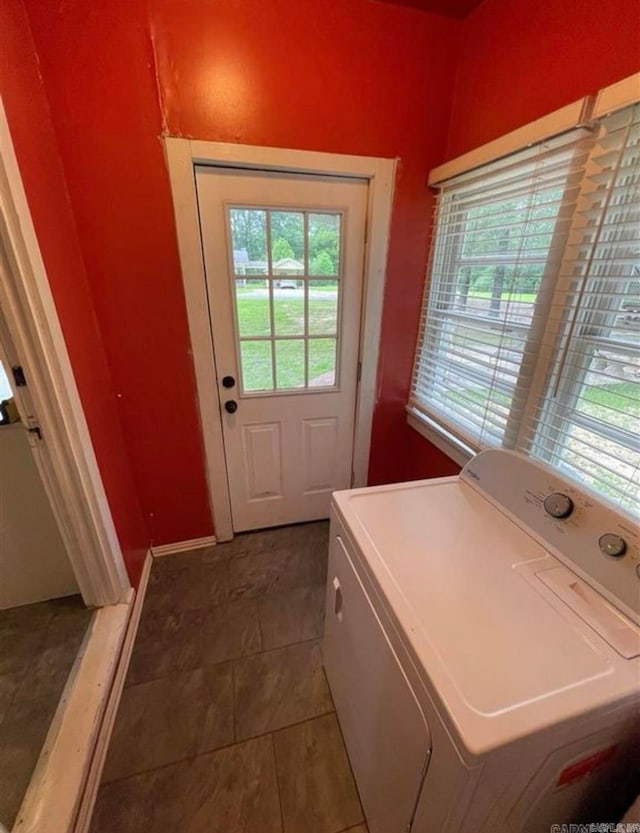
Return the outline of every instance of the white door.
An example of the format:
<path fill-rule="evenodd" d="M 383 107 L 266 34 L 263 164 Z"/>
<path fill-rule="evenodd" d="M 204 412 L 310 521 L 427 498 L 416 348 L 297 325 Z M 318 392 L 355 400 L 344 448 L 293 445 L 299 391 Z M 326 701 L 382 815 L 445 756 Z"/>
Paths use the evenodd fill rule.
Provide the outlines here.
<path fill-rule="evenodd" d="M 365 180 L 200 167 L 195 171 L 230 498 L 234 532 L 328 517 L 331 491 L 350 487 L 357 383 L 367 188 Z"/>

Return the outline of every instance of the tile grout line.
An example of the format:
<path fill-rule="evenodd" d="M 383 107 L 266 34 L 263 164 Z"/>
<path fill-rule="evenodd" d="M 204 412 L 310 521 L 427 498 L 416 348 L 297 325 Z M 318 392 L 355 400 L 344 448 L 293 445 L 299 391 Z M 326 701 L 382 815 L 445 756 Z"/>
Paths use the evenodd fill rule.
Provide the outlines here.
<path fill-rule="evenodd" d="M 220 665 L 230 663 L 232 667 L 233 683 L 233 698 L 234 742 L 237 742 L 237 729 L 235 717 L 235 697 L 236 693 L 235 672 L 237 663 L 262 655 L 270 654 L 275 651 L 281 651 L 301 645 L 312 643 L 319 643 L 322 635 L 287 643 L 264 649 L 264 638 L 260 614 L 260 600 L 273 594 L 262 594 L 257 597 L 245 599 L 254 603 L 260 640 L 260 650 L 246 654 L 229 657 L 213 663 L 203 663 L 196 665 L 191 669 L 183 669 L 183 673 L 192 673 L 200 669 L 211 668 Z M 162 675 L 148 678 L 126 686 L 127 689 L 136 687 L 160 681 L 177 673 L 179 669 L 176 669 Z M 227 602 L 198 609 L 204 612 L 232 603 L 228 601 Z M 317 582 L 313 585 L 309 585 L 309 589 L 324 586 Z M 255 735 L 250 737 L 259 737 L 262 735 Z M 293 588 L 295 589 L 307 589 L 306 588 Z M 281 592 L 292 592 L 290 590 Z M 235 601 L 246 601 L 242 599 Z"/>
<path fill-rule="evenodd" d="M 255 595 L 231 595 L 234 591 L 229 589 L 229 594 L 221 601 L 209 604 L 198 605 L 181 608 L 154 609 L 147 606 L 146 619 L 161 618 L 165 619 L 169 616 L 200 612 L 209 612 L 236 603 L 253 601 L 258 603 L 264 599 L 269 599 L 281 594 L 286 594 L 298 590 L 308 590 L 326 586 L 324 581 L 317 581 L 273 590 L 269 589 L 260 592 Z"/>
<path fill-rule="evenodd" d="M 275 734 L 303 724 L 312 721 L 322 718 L 335 713 L 335 709 L 331 707 L 331 709 L 295 722 L 278 727 L 274 727 L 266 731 L 256 735 L 251 735 L 236 742 L 241 743 L 251 740 L 254 740 L 265 736 L 268 734 Z"/>
<path fill-rule="evenodd" d="M 235 664 L 232 660 L 231 664 L 232 686 L 232 705 L 231 703 L 232 714 L 233 746 L 237 743 L 236 711 L 236 689 L 235 668 Z"/>
<path fill-rule="evenodd" d="M 184 610 L 172 610 L 155 612 L 160 622 L 175 614 L 200 613 L 205 616 L 222 607 L 241 602 L 251 602 L 254 607 L 260 647 L 258 651 L 233 656 L 214 662 L 201 661 L 189 669 L 175 668 L 166 673 L 136 682 L 133 687 L 161 681 L 177 673 L 193 673 L 197 671 L 224 665 L 230 665 L 231 677 L 231 713 L 232 741 L 216 748 L 200 751 L 198 747 L 194 752 L 182 758 L 145 769 L 105 782 L 101 786 L 108 786 L 125 783 L 132 779 L 149 777 L 171 766 L 187 766 L 200 758 L 230 750 L 270 736 L 281 828 L 284 833 L 285 824 L 275 739 L 276 733 L 335 714 L 335 707 L 330 693 L 329 697 L 328 710 L 289 724 L 240 739 L 239 732 L 237 703 L 239 663 L 278 651 L 283 652 L 300 646 L 321 643 L 323 633 L 309 638 L 292 641 L 265 649 L 265 637 L 260 609 L 271 599 L 277 599 L 279 595 L 305 589 L 324 588 L 325 581 L 304 581 L 291 587 L 282 587 L 272 584 L 256 593 L 251 593 L 235 596 L 231 587 L 233 566 L 251 555 L 271 554 L 278 551 L 281 547 L 273 546 L 263 551 L 252 552 L 250 547 L 244 551 L 213 560 L 211 564 L 219 563 L 218 569 L 224 578 L 224 599 L 202 605 L 190 606 Z M 301 547 L 291 547 L 282 545 L 282 550 L 298 551 Z M 342 829 L 342 833 L 357 829 L 353 826 Z M 200 565 L 206 566 L 201 556 Z M 160 568 L 160 564 L 154 562 L 154 566 Z"/>
<path fill-rule="evenodd" d="M 113 779 L 105 782 L 101 782 L 101 786 L 110 785 L 123 782 L 139 776 L 148 775 L 165 769 L 171 766 L 188 762 L 204 756 L 210 755 L 239 746 L 252 741 L 258 740 L 277 733 L 335 713 L 334 709 L 315 715 L 285 726 L 271 729 L 262 733 L 228 743 L 202 753 L 186 756 L 176 760 L 168 762 L 159 766 L 146 769 L 118 778 Z"/>
<path fill-rule="evenodd" d="M 342 828 L 338 831 L 333 832 L 336 833 L 350 833 L 350 831 L 356 830 L 360 827 L 364 827 L 366 832 L 368 829 L 366 822 L 363 817 L 363 821 L 355 825 L 351 825 L 351 826 L 346 828 Z"/>
<path fill-rule="evenodd" d="M 255 597 L 254 601 L 255 605 L 256 617 L 258 628 L 259 635 L 260 639 L 260 651 L 257 653 L 266 653 L 264 646 L 264 637 L 262 627 L 260 611 L 259 599 Z"/>
<path fill-rule="evenodd" d="M 285 649 L 316 642 L 321 642 L 322 634 L 320 636 L 289 643 L 271 648 L 231 657 L 212 663 L 204 663 L 196 665 L 192 668 L 176 668 L 160 676 L 156 676 L 147 678 L 134 683 L 127 683 L 125 680 L 125 689 L 160 681 L 175 674 L 180 673 L 184 674 L 191 673 L 199 669 L 210 668 L 229 663 L 235 664 L 239 662 Z"/>
<path fill-rule="evenodd" d="M 275 732 L 271 732 L 271 739 L 274 764 L 274 771 L 276 782 L 276 787 L 280 814 L 281 828 L 284 833 L 285 829 L 284 818 L 284 814 L 282 804 L 282 798 L 280 784 L 280 780 L 278 774 L 278 765 L 276 748 L 275 743 Z"/>

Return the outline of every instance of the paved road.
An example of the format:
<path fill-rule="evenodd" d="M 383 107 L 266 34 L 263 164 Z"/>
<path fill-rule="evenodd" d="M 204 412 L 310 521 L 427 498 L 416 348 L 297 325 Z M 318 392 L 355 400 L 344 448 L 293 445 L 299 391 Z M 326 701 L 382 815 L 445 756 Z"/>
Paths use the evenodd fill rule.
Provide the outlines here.
<path fill-rule="evenodd" d="M 300 299 L 304 297 L 304 289 L 282 289 L 274 288 L 274 296 L 281 298 Z M 325 299 L 328 301 L 335 300 L 338 291 L 309 290 L 309 297 L 315 299 Z M 258 288 L 247 291 L 242 291 L 238 298 L 268 298 L 268 290 L 265 288 Z"/>

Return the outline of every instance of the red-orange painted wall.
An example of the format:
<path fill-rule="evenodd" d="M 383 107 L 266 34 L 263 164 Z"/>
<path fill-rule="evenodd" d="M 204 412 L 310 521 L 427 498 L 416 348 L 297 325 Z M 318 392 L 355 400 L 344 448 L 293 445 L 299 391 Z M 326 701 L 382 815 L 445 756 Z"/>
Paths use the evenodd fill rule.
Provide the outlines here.
<path fill-rule="evenodd" d="M 91 285 L 118 396 L 125 441 L 139 495 L 153 543 L 176 542 L 213 533 L 204 472 L 203 451 L 169 187 L 160 137 L 161 122 L 146 0 L 102 0 L 98 3 L 72 0 L 63 4 L 37 0 L 27 3 Z"/>
<path fill-rule="evenodd" d="M 637 0 L 546 0 L 534 4 L 525 0 L 484 0 L 463 22 L 461 27 L 455 90 L 446 157 L 451 159 L 597 90 L 640 70 L 640 8 Z M 404 473 L 407 477 L 417 478 L 451 473 L 451 464 L 446 458 L 434 456 L 434 449 L 416 433 L 412 431 L 405 447 Z"/>
<path fill-rule="evenodd" d="M 136 582 L 149 543 L 122 438 L 113 386 L 102 343 L 56 142 L 27 16 L 20 0 L 4 0 L 0 5 L 0 88 L 39 243 L 49 278 L 99 465 L 125 559 L 132 581 Z"/>
<path fill-rule="evenodd" d="M 457 25 L 443 17 L 361 0 L 263 3 L 259 0 L 245 0 L 241 7 L 228 1 L 216 4 L 214 13 L 199 0 L 154 0 L 152 22 L 165 124 L 171 134 L 243 143 L 400 158 L 390 242 L 370 470 L 370 483 L 398 480 L 411 476 L 413 431 L 407 427 L 405 410 L 423 288 L 431 198 L 425 183 L 428 169 L 442 159 L 451 96 Z M 453 471 L 451 462 L 426 443 L 422 453 L 429 472 Z"/>
<path fill-rule="evenodd" d="M 156 544 L 202 536 L 211 531 L 194 381 L 169 189 L 159 136 L 164 123 L 170 133 L 209 139 L 401 158 L 392 232 L 371 469 L 373 480 L 400 478 L 405 474 L 405 447 L 412 437 L 403 417 L 423 281 L 430 202 L 425 180 L 429 167 L 442 159 L 449 115 L 458 22 L 438 16 L 366 0 L 234 1 L 152 0 L 149 12 L 145 0 L 105 0 L 90 5 L 83 0 L 28 0 L 27 4 L 95 301 L 121 406 L 125 437 L 142 503 Z"/>
<path fill-rule="evenodd" d="M 545 0 L 535 3 L 518 0 L 486 0 L 463 22 L 453 111 L 448 144 L 448 157 L 454 157 L 638 71 L 640 67 L 640 7 L 637 0 Z"/>
<path fill-rule="evenodd" d="M 32 28 L 100 327 L 115 385 L 126 446 L 143 509 L 155 544 L 209 535 L 211 527 L 193 373 L 168 182 L 159 137 L 162 131 L 212 140 L 400 157 L 388 269 L 370 473 L 371 482 L 454 472 L 457 467 L 406 426 L 404 407 L 408 390 L 426 257 L 430 198 L 425 184 L 428 169 L 444 159 L 448 131 L 449 155 L 455 155 L 638 68 L 632 0 L 545 0 L 534 5 L 523 0 L 488 0 L 463 23 L 372 0 L 242 0 L 102 0 L 97 4 L 80 0 L 25 0 Z M 448 130 L 456 54 L 460 59 L 453 116 Z"/>

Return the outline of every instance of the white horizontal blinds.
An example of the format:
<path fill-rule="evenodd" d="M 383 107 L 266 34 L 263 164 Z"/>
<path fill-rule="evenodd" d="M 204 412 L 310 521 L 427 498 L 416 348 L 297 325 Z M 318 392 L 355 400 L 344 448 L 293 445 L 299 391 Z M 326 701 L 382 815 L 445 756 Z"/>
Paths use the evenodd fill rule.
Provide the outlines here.
<path fill-rule="evenodd" d="M 522 410 L 532 374 L 549 293 L 550 264 L 558 261 L 570 226 L 570 208 L 577 200 L 586 150 L 583 143 L 584 130 L 498 161 L 444 184 L 437 199 L 434 243 L 432 252 L 428 300 L 423 311 L 410 405 L 444 428 L 472 450 L 488 445 L 511 444 L 518 432 L 510 429 L 511 420 Z"/>
<path fill-rule="evenodd" d="M 637 511 L 640 504 L 640 179 L 640 105 L 635 105 L 606 118 L 600 125 L 591 150 L 561 279 L 561 289 L 554 302 L 550 317 L 560 324 L 548 388 L 526 427 L 534 454 L 582 481 L 627 510 Z"/>

